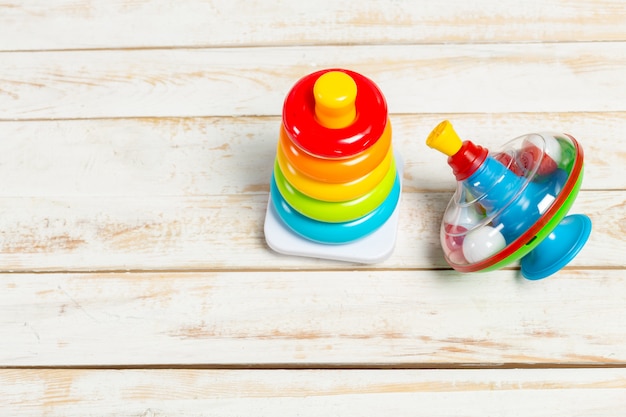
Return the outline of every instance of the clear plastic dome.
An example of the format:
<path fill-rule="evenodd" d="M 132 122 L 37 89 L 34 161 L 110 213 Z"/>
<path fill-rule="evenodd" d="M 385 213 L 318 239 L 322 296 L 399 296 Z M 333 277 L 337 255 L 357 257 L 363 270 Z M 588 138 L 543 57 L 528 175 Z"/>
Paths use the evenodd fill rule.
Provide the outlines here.
<path fill-rule="evenodd" d="M 559 213 L 559 208 L 566 205 L 571 206 L 582 172 L 582 152 L 574 139 L 567 134 L 547 133 L 531 133 L 512 140 L 496 152 L 490 152 L 474 173 L 467 178 L 457 183 L 457 189 L 444 214 L 440 231 L 441 242 L 447 262 L 456 269 L 469 272 L 483 269 L 515 260 L 527 253 L 523 247 L 530 245 L 540 231 L 546 227 L 552 217 L 565 215 Z"/>

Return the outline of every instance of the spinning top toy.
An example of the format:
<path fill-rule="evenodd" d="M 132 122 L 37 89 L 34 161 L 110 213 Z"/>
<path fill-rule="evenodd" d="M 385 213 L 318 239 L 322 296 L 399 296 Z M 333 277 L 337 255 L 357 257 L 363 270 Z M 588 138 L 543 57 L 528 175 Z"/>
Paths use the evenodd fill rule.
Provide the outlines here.
<path fill-rule="evenodd" d="M 525 278 L 533 280 L 544 278 L 557 272 L 573 259 L 586 243 L 591 231 L 591 221 L 587 216 L 578 214 L 566 216 L 581 186 L 583 174 L 583 150 L 577 141 L 568 134 L 531 133 L 509 141 L 497 153 L 491 153 L 486 149 L 469 141 L 461 141 L 449 121 L 443 121 L 428 136 L 427 145 L 444 153 L 457 181 L 457 189 L 444 214 L 440 233 L 445 259 L 456 271 L 469 272 L 494 270 L 521 259 L 521 273 Z"/>
<path fill-rule="evenodd" d="M 366 263 L 382 261 L 392 253 L 395 243 L 401 186 L 400 163 L 392 148 L 392 133 L 385 99 L 377 86 L 363 75 L 345 69 L 327 69 L 307 75 L 295 84 L 285 99 L 279 137 L 270 189 L 270 196 L 264 228 L 267 244 L 279 253 Z"/>

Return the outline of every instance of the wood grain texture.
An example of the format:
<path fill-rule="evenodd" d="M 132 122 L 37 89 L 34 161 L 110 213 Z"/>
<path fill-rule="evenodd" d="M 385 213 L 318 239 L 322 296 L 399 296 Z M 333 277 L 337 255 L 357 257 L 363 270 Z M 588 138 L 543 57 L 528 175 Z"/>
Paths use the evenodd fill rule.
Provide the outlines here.
<path fill-rule="evenodd" d="M 220 118 L 161 118 L 65 120 L 0 122 L 0 154 L 5 155 L 0 166 L 0 178 L 4 179 L 0 192 L 0 197 L 129 197 L 200 196 L 266 193 L 276 151 L 280 117 L 224 117 Z M 499 149 L 505 142 L 525 133 L 541 131 L 568 132 L 578 139 L 585 152 L 585 175 L 582 187 L 586 190 L 626 190 L 626 112 L 583 113 L 427 114 L 391 115 L 394 147 L 405 161 L 403 192 L 451 191 L 456 185 L 444 157 L 424 144 L 430 130 L 445 118 L 452 121 L 459 134 L 493 150 Z"/>
<path fill-rule="evenodd" d="M 0 192 L 2 271 L 161 269 L 202 269 L 351 268 L 355 265 L 274 255 L 266 246 L 262 229 L 267 201 L 268 185 L 277 141 L 278 117 L 260 118 L 163 118 L 0 122 L 0 153 L 11 156 L 0 164 L 0 176 L 6 180 Z M 624 113 L 573 113 L 539 114 L 490 114 L 394 115 L 394 144 L 406 162 L 400 233 L 393 257 L 383 266 L 406 268 L 446 268 L 437 239 L 440 217 L 455 186 L 444 159 L 423 144 L 430 129 L 445 116 L 454 121 L 457 129 L 483 145 L 498 147 L 515 132 L 527 132 L 531 125 L 538 130 L 570 129 L 578 137 L 586 150 L 586 176 L 582 193 L 572 212 L 589 213 L 595 224 L 590 243 L 572 265 L 590 267 L 624 267 L 621 251 L 626 181 L 625 154 L 616 143 L 623 143 L 621 132 L 626 129 Z"/>
<path fill-rule="evenodd" d="M 351 366 L 364 367 L 385 365 L 427 367 L 537 364 L 548 365 L 623 365 L 626 361 L 624 307 L 626 278 L 622 270 L 566 270 L 540 283 L 523 280 L 513 270 L 464 276 L 450 271 L 299 271 L 184 273 L 4 274 L 0 276 L 0 366 L 80 366 L 205 365 L 222 366 L 254 364 L 258 366 Z"/>
<path fill-rule="evenodd" d="M 350 68 L 364 74 L 376 82 L 386 96 L 391 113 L 434 113 L 626 111 L 626 77 L 626 49 L 622 42 L 591 42 L 587 43 L 455 45 L 407 45 L 271 48 L 124 50 L 67 52 L 0 53 L 0 120 L 123 117 L 280 115 L 285 95 L 299 78 L 317 69 L 332 67 Z"/>
<path fill-rule="evenodd" d="M 158 270 L 257 270 L 314 268 L 319 269 L 370 269 L 371 266 L 281 255 L 272 252 L 265 243 L 263 225 L 268 198 L 266 194 L 252 194 L 182 198 L 155 197 L 9 198 L 0 199 L 2 238 L 0 246 L 3 271 Z M 452 195 L 447 193 L 409 193 L 402 196 L 399 231 L 395 251 L 388 260 L 377 266 L 383 268 L 448 268 L 443 258 L 439 240 L 439 228 L 442 214 Z M 584 250 L 572 261 L 571 266 L 624 268 L 623 245 L 626 191 L 605 192 L 587 191 L 580 194 L 571 212 L 589 214 L 594 224 L 593 232 Z"/>
<path fill-rule="evenodd" d="M 128 417 L 197 416 L 247 416 L 253 409 L 255 416 L 297 415 L 302 416 L 380 416 L 389 413 L 398 416 L 448 417 L 452 416 L 479 417 L 490 415 L 509 417 L 524 415 L 539 417 L 603 417 L 624 409 L 626 405 L 626 373 L 623 369 L 611 370 L 560 370 L 535 371 L 524 370 L 404 371 L 397 370 L 377 371 L 227 371 L 185 370 L 135 371 L 59 370 L 0 370 L 0 395 L 4 400 L 0 407 L 0 412 L 16 417 L 38 415 L 71 417 L 104 416 Z"/>
<path fill-rule="evenodd" d="M 174 47 L 265 45 L 360 44 L 515 42 L 626 40 L 626 21 L 621 0 L 574 0 L 566 2 L 555 0 L 505 1 L 483 0 L 469 2 L 460 0 L 445 0 L 437 2 L 393 1 L 343 1 L 321 0 L 313 2 L 273 2 L 234 0 L 190 1 L 156 0 L 101 2 L 94 0 L 62 0 L 53 2 L 39 0 L 35 1 L 8 1 L 0 5 L 0 50 L 25 50 L 91 48 Z"/>

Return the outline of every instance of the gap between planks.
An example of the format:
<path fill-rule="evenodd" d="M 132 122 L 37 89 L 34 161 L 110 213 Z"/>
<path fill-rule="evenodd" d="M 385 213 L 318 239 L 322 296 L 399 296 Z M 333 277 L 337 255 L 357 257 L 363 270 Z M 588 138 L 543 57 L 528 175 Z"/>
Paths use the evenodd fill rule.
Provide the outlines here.
<path fill-rule="evenodd" d="M 549 112 L 535 111 L 473 112 L 453 112 L 449 113 L 435 112 L 389 112 L 389 116 L 392 122 L 397 118 L 436 119 L 453 119 L 457 118 L 470 119 L 475 118 L 479 119 L 486 118 L 493 123 L 493 119 L 503 119 L 503 123 L 513 121 L 517 118 L 535 117 L 541 120 L 548 118 L 558 118 L 566 116 L 570 119 L 583 116 L 599 118 L 615 117 L 617 119 L 626 117 L 626 111 L 553 111 Z M 57 122 L 114 121 L 126 121 L 149 122 L 153 121 L 194 122 L 202 121 L 211 122 L 218 122 L 224 120 L 241 120 L 252 119 L 256 121 L 280 123 L 281 114 L 277 114 L 221 115 L 200 115 L 146 116 L 101 116 L 79 117 L 45 117 L 23 118 L 0 118 L 0 123 Z"/>
<path fill-rule="evenodd" d="M 588 364 L 582 363 L 578 364 L 546 363 L 506 363 L 500 364 L 484 363 L 461 363 L 457 364 L 441 363 L 426 363 L 386 364 L 382 363 L 378 364 L 365 362 L 365 363 L 338 364 L 326 363 L 303 364 L 285 363 L 253 364 L 159 364 L 125 365 L 82 365 L 78 366 L 66 365 L 42 366 L 0 366 L 0 371 L 5 370 L 143 370 L 476 370 L 498 370 L 521 369 L 539 370 L 560 369 L 626 369 L 626 363 L 598 364 Z"/>
<path fill-rule="evenodd" d="M 503 41 L 499 40 L 489 41 L 463 41 L 417 42 L 413 41 L 401 42 L 360 42 L 356 44 L 351 42 L 332 42 L 295 44 L 291 43 L 249 43 L 217 45 L 206 44 L 202 45 L 143 46 L 104 47 L 82 48 L 19 49 L 0 49 L 0 54 L 7 53 L 44 53 L 53 52 L 57 53 L 123 51 L 160 51 L 183 50 L 212 50 L 229 49 L 233 50 L 242 49 L 314 47 L 386 46 L 390 47 L 405 46 L 457 46 L 506 45 L 533 45 L 537 44 L 550 45 L 601 43 L 624 43 L 622 39 L 609 39 L 605 40 L 581 40 L 523 41 Z"/>
<path fill-rule="evenodd" d="M 62 269 L 28 270 L 19 270 L 13 271 L 0 269 L 0 275 L 78 275 L 91 274 L 106 275 L 129 274 L 150 274 L 154 273 L 177 274 L 232 273 L 244 273 L 293 272 L 303 273 L 318 272 L 348 272 L 353 270 L 360 272 L 417 272 L 440 271 L 453 271 L 453 269 L 448 267 L 430 267 L 426 268 L 412 267 L 376 267 L 376 265 L 366 264 L 349 264 L 353 267 L 348 269 L 339 267 L 333 268 L 322 265 L 318 268 L 308 267 L 295 270 L 277 267 L 264 269 L 262 268 L 192 268 L 188 269 L 180 268 L 138 269 L 95 269 L 91 268 L 66 270 Z M 625 270 L 623 266 L 566 266 L 559 271 L 620 271 Z M 508 267 L 498 268 L 499 271 L 519 271 L 520 267 Z"/>

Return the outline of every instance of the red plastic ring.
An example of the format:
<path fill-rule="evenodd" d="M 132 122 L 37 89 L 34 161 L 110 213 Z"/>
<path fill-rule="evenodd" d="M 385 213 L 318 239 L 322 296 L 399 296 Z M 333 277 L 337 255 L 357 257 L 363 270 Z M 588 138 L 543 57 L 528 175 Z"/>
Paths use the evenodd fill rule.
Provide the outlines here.
<path fill-rule="evenodd" d="M 388 118 L 386 102 L 379 88 L 370 80 L 362 75 L 352 71 L 343 69 L 325 69 L 305 76 L 296 83 L 286 97 L 283 108 L 283 122 L 285 130 L 292 142 L 304 151 L 315 156 L 325 158 L 345 158 L 358 154 L 372 145 L 380 138 L 385 128 Z M 313 88 L 316 81 L 321 75 L 330 71 L 341 71 L 351 76 L 357 85 L 357 95 L 355 103 L 357 115 L 355 121 L 350 125 L 341 129 L 333 129 L 325 127 L 316 120 Z"/>

